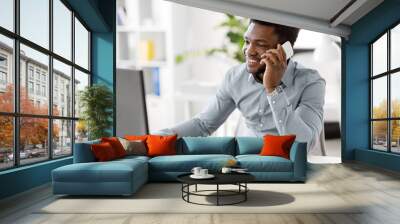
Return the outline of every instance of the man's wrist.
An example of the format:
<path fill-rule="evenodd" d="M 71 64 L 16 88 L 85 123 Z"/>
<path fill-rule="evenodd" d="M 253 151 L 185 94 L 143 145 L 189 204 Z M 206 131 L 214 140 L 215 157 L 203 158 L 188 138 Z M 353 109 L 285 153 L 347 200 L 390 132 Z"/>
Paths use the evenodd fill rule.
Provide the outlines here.
<path fill-rule="evenodd" d="M 281 93 L 282 91 L 283 93 L 283 86 L 281 85 L 276 86 L 272 91 L 269 91 L 267 88 L 267 95 L 270 96 L 275 96 Z"/>
<path fill-rule="evenodd" d="M 265 87 L 266 90 L 268 94 L 269 94 L 276 90 L 277 87 L 282 86 L 283 82 L 281 80 L 280 83 L 274 86 L 269 87 Z"/>
<path fill-rule="evenodd" d="M 273 90 L 274 92 L 277 86 L 269 88 L 266 88 L 267 93 L 269 94 L 273 92 Z"/>

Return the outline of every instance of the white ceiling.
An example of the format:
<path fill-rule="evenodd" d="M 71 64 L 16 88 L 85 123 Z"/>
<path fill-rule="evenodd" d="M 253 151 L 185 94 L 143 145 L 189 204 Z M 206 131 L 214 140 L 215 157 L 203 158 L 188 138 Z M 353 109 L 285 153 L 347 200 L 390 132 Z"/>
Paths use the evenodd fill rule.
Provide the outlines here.
<path fill-rule="evenodd" d="M 351 1 L 349 0 L 303 0 L 299 1 L 293 0 L 253 0 L 249 1 L 237 0 L 226 0 L 230 2 L 243 3 L 254 6 L 259 7 L 273 9 L 280 11 L 296 14 L 298 15 L 311 17 L 319 19 L 323 19 L 328 21 L 348 3 Z"/>
<path fill-rule="evenodd" d="M 166 0 L 172 2 L 220 12 L 233 14 L 239 16 L 247 17 L 300 28 L 330 34 L 347 38 L 351 31 L 350 27 L 363 16 L 384 1 L 382 0 Z"/>

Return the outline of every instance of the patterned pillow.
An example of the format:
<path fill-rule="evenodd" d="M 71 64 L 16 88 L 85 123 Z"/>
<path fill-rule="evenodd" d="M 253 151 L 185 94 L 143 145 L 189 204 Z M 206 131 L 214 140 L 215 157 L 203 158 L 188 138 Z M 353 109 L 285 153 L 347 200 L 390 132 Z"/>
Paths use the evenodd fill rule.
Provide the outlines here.
<path fill-rule="evenodd" d="M 146 156 L 147 154 L 147 149 L 145 143 L 141 140 L 128 140 L 124 138 L 119 138 L 120 141 L 122 145 L 126 152 L 127 156 L 130 155 Z"/>

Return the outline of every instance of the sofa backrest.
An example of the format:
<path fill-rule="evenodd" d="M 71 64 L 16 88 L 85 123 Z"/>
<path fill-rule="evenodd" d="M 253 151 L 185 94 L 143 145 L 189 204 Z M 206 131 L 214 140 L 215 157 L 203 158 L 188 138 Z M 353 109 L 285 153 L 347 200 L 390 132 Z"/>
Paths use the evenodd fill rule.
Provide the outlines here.
<path fill-rule="evenodd" d="M 177 143 L 177 154 L 187 154 L 191 155 L 200 154 L 220 154 L 235 155 L 235 137 L 184 137 L 179 139 Z"/>
<path fill-rule="evenodd" d="M 236 155 L 251 154 L 259 154 L 263 146 L 263 138 L 261 137 L 236 137 Z"/>
<path fill-rule="evenodd" d="M 259 154 L 263 146 L 263 137 L 194 137 L 184 137 L 179 139 L 178 140 L 176 146 L 178 155 L 186 154 L 190 155 L 203 154 L 223 154 L 237 156 L 235 155 L 254 154 Z M 90 145 L 100 143 L 100 140 L 92 140 L 94 141 L 89 141 L 75 144 L 73 157 L 74 163 L 91 162 L 97 161 L 96 160 L 91 150 Z M 293 149 L 299 147 L 299 143 L 295 141 L 291 148 L 291 155 L 293 150 Z"/>
<path fill-rule="evenodd" d="M 98 140 L 88 141 L 79 143 L 75 143 L 74 148 L 73 159 L 73 163 L 77 163 L 94 162 L 96 161 L 94 155 L 91 150 L 91 145 L 100 143 L 100 142 L 99 138 Z"/>

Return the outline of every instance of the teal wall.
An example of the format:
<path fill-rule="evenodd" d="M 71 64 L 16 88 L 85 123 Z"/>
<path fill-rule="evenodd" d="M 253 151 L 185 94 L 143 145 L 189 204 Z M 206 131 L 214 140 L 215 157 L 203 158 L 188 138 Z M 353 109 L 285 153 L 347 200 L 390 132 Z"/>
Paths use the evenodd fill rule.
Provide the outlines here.
<path fill-rule="evenodd" d="M 107 33 L 102 30 L 96 30 L 92 32 L 91 42 L 92 44 L 92 63 L 91 67 L 92 73 L 92 83 L 99 83 L 104 84 L 112 90 L 113 94 L 113 99 L 114 104 L 113 109 L 113 121 L 116 121 L 116 106 L 115 87 L 116 59 L 116 14 L 115 16 L 116 8 L 116 0 L 99 0 L 97 7 L 107 25 Z M 113 126 L 109 130 L 110 134 L 115 135 L 115 130 L 116 122 L 113 122 Z"/>
<path fill-rule="evenodd" d="M 47 161 L 43 163 L 26 166 L 0 172 L 0 183 L 1 188 L 0 193 L 0 199 L 22 192 L 41 185 L 48 183 L 51 179 L 51 171 L 56 168 L 62 166 L 67 165 L 72 163 L 72 157 L 57 160 Z"/>
<path fill-rule="evenodd" d="M 115 96 L 114 75 L 115 72 L 114 49 L 115 35 L 112 33 L 93 33 L 91 38 L 92 42 L 92 83 L 99 83 L 104 84 L 110 88 L 113 92 L 114 98 L 114 102 L 116 102 Z M 115 123 L 113 121 L 113 127 L 110 127 L 109 132 L 115 136 Z M 115 121 L 115 104 L 114 105 L 114 113 L 113 120 Z"/>
<path fill-rule="evenodd" d="M 369 44 L 376 38 L 390 27 L 400 21 L 400 0 L 385 0 L 385 1 L 361 19 L 351 27 L 351 35 L 347 41 L 343 39 L 342 44 L 342 86 L 344 87 L 342 91 L 342 125 L 343 129 L 342 138 L 342 156 L 343 160 L 356 160 L 394 170 L 398 170 L 400 163 L 399 157 L 392 155 L 391 159 L 388 159 L 387 153 L 376 152 L 369 149 L 370 134 L 369 109 L 370 102 L 369 93 Z M 397 160 L 397 164 L 392 162 Z"/>
<path fill-rule="evenodd" d="M 93 74 L 92 79 L 92 83 L 103 83 L 110 87 L 115 92 L 115 86 L 114 82 L 115 78 L 115 24 L 116 0 L 66 0 L 79 15 L 90 29 L 92 33 L 91 41 L 92 45 L 91 58 L 92 63 L 91 68 Z M 0 199 L 16 194 L 47 183 L 51 181 L 51 171 L 56 168 L 62 166 L 72 163 L 72 157 L 49 161 L 42 163 L 26 166 L 0 172 Z M 110 132 L 115 132 L 115 124 L 110 128 Z M 115 113 L 115 105 L 114 110 Z"/>

